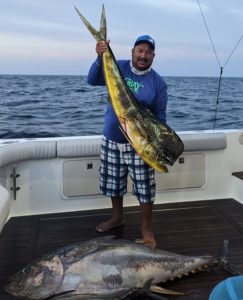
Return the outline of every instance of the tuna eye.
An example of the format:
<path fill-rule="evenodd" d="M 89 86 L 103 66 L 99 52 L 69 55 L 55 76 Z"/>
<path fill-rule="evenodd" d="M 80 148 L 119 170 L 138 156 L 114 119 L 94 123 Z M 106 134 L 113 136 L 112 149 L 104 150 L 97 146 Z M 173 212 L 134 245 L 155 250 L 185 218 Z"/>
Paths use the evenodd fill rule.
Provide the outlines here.
<path fill-rule="evenodd" d="M 26 275 L 29 273 L 29 270 L 27 269 L 23 269 L 22 272 L 25 276 Z"/>

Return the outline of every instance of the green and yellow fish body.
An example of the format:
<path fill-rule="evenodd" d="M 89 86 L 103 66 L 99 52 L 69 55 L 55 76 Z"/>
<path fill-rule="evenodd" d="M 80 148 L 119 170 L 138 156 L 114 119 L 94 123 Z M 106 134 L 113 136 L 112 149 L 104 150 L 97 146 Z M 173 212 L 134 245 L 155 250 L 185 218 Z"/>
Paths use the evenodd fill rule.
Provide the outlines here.
<path fill-rule="evenodd" d="M 108 45 L 108 50 L 102 54 L 102 60 L 103 70 L 111 104 L 119 121 L 121 129 L 129 142 L 135 150 L 147 164 L 157 170 L 166 172 L 168 170 L 166 165 L 173 165 L 174 163 L 184 150 L 184 146 L 178 135 L 170 128 L 159 120 L 146 108 L 137 102 L 132 92 L 126 83 L 120 71 L 115 58 L 110 47 Z M 101 40 L 106 41 L 106 19 L 103 5 L 100 27 L 100 31 L 95 30 L 92 26 L 84 17 L 76 7 L 76 9 L 80 17 L 97 42 Z"/>

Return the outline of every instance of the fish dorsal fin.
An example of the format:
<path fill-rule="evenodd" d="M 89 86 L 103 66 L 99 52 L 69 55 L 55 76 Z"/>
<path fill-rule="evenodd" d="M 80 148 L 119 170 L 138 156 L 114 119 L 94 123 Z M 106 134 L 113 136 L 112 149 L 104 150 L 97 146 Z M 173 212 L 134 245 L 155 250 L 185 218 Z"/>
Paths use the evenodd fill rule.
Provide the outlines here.
<path fill-rule="evenodd" d="M 65 246 L 60 249 L 56 252 L 53 253 L 55 253 L 59 256 L 60 256 L 63 261 L 68 264 L 73 263 L 77 260 L 79 260 L 83 257 L 99 250 L 108 242 L 113 240 L 114 236 L 110 235 L 109 236 L 105 236 L 93 239 L 88 241 L 84 241 Z"/>

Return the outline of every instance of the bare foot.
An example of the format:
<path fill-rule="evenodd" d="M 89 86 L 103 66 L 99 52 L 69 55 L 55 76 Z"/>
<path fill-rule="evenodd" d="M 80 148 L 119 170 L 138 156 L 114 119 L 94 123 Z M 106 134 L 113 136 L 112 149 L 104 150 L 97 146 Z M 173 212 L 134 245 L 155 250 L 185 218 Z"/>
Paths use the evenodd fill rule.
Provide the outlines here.
<path fill-rule="evenodd" d="M 154 236 L 153 232 L 149 229 L 147 229 L 143 228 L 142 231 L 143 244 L 152 248 L 155 248 L 157 244 L 155 239 Z"/>
<path fill-rule="evenodd" d="M 118 219 L 111 217 L 109 220 L 98 225 L 95 229 L 97 231 L 101 233 L 103 232 L 107 232 L 114 228 L 119 227 L 125 224 L 125 220 L 123 219 Z"/>

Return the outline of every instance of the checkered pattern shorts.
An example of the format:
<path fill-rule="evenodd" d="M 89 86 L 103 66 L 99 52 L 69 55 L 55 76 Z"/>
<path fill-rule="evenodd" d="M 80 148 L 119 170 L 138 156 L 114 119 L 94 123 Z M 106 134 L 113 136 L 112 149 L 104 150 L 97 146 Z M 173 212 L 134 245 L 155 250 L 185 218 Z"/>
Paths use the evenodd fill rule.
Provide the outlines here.
<path fill-rule="evenodd" d="M 155 182 L 154 169 L 150 167 L 145 163 L 128 143 L 124 144 L 120 144 L 109 140 L 105 137 L 102 138 L 101 150 L 100 181 L 100 190 L 103 195 L 114 197 L 122 197 L 127 191 L 127 175 L 129 174 L 133 183 L 133 193 L 141 203 L 152 203 L 154 202 L 156 186 Z"/>

